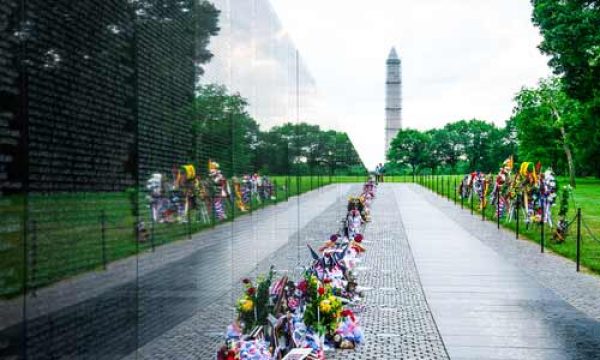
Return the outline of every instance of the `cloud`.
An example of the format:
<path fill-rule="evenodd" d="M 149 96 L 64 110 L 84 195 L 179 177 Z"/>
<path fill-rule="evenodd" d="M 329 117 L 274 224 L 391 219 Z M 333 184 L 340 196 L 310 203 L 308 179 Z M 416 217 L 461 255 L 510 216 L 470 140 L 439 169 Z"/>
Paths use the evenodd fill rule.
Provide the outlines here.
<path fill-rule="evenodd" d="M 306 0 L 302 1 L 272 0 L 272 4 L 301 53 L 320 90 L 325 95 L 327 111 L 338 118 L 338 127 L 349 132 L 363 158 L 370 167 L 383 159 L 383 148 L 385 59 L 391 46 L 395 45 L 403 62 L 403 116 L 404 126 L 422 129 L 441 126 L 448 122 L 464 118 L 481 118 L 501 124 L 511 115 L 513 95 L 524 85 L 533 85 L 539 78 L 551 74 L 546 65 L 547 60 L 536 48 L 540 41 L 538 32 L 531 23 L 531 4 L 523 0 L 381 0 L 370 2 L 350 0 Z"/>

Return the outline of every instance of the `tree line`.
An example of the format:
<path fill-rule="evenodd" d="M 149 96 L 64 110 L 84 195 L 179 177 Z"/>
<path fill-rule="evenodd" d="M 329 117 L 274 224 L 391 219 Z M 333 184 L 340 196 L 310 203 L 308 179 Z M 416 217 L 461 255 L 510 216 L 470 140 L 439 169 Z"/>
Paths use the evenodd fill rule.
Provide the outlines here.
<path fill-rule="evenodd" d="M 239 94 L 230 93 L 225 86 L 210 84 L 199 86 L 193 103 L 189 110 L 192 121 L 192 143 L 190 149 L 190 160 L 199 164 L 207 164 L 209 159 L 218 162 L 226 175 L 236 175 L 257 172 L 274 175 L 308 175 L 312 174 L 333 175 L 337 174 L 352 175 L 364 174 L 366 169 L 351 141 L 346 133 L 333 130 L 325 130 L 316 125 L 305 123 L 285 123 L 267 130 L 261 130 L 259 124 L 248 113 L 248 101 Z"/>
<path fill-rule="evenodd" d="M 570 175 L 571 185 L 575 185 L 575 176 L 600 176 L 600 2 L 587 0 L 532 0 L 533 10 L 532 21 L 539 29 L 543 38 L 539 50 L 550 57 L 549 65 L 555 74 L 551 77 L 540 80 L 536 86 L 523 88 L 515 95 L 513 113 L 502 128 L 481 120 L 460 121 L 448 124 L 442 128 L 423 131 L 408 129 L 401 131 L 392 143 L 387 155 L 389 168 L 393 171 L 463 173 L 469 171 L 495 171 L 504 159 L 513 154 L 516 161 L 539 161 L 545 166 L 550 166 L 558 175 Z"/>

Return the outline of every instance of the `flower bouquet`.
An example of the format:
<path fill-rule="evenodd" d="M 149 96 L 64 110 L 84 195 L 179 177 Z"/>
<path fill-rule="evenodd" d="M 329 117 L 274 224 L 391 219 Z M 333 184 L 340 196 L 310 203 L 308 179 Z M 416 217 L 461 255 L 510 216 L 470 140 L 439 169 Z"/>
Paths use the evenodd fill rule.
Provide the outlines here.
<path fill-rule="evenodd" d="M 270 300 L 270 290 L 274 273 L 273 266 L 265 277 L 258 277 L 256 287 L 250 279 L 246 278 L 242 280 L 244 287 L 244 292 L 237 302 L 236 306 L 239 318 L 242 323 L 243 333 L 247 334 L 258 325 L 266 325 L 268 315 L 273 311 L 273 306 Z"/>

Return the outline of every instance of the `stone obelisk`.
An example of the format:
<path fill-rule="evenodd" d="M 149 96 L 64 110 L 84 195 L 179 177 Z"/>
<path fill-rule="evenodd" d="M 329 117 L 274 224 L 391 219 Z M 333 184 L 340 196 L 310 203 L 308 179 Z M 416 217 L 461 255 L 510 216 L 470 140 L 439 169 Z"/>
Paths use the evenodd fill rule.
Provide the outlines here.
<path fill-rule="evenodd" d="M 386 64 L 387 71 L 386 82 L 386 106 L 385 110 L 386 114 L 385 135 L 385 152 L 387 152 L 393 139 L 401 128 L 402 124 L 401 116 L 402 108 L 402 91 L 401 87 L 402 83 L 401 70 L 401 62 L 394 47 L 390 51 Z"/>

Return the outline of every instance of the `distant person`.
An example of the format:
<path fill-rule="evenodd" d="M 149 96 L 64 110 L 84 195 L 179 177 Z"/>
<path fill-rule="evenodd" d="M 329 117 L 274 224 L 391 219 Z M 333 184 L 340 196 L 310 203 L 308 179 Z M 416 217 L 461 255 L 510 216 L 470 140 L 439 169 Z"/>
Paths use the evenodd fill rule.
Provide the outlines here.
<path fill-rule="evenodd" d="M 378 184 L 380 180 L 380 176 L 381 172 L 380 164 L 377 164 L 375 170 L 375 176 L 376 184 Z"/>
<path fill-rule="evenodd" d="M 385 168 L 381 162 L 379 165 L 379 180 L 380 182 L 384 182 Z"/>

